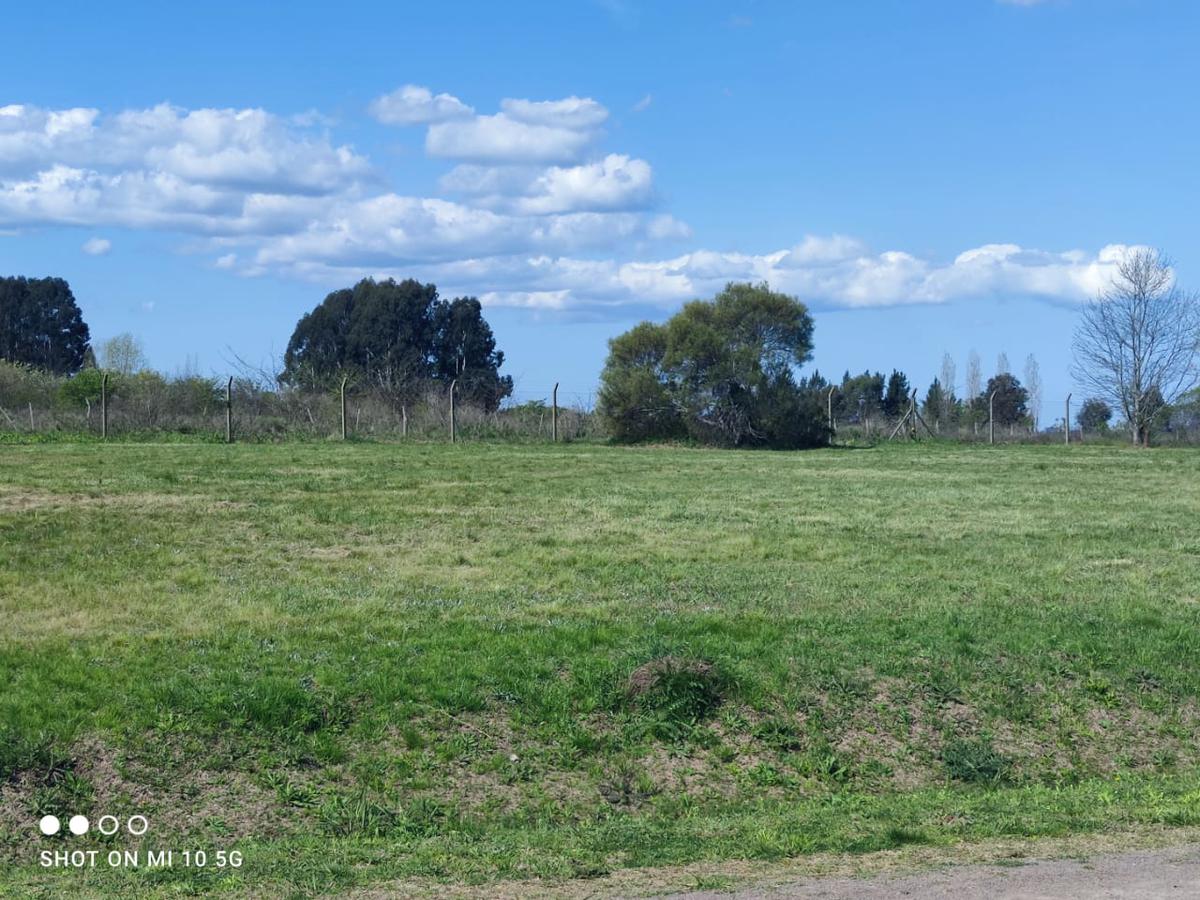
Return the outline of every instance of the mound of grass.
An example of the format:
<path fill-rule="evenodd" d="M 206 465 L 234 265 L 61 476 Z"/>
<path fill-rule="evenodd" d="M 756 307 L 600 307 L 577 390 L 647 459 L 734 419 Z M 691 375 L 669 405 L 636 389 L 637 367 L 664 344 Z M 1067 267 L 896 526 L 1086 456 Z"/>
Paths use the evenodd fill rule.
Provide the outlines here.
<path fill-rule="evenodd" d="M 659 723 L 668 729 L 685 729 L 709 718 L 724 700 L 729 680 L 713 662 L 668 655 L 653 659 L 635 668 L 627 680 L 625 699 L 635 708 L 653 713 Z"/>
<path fill-rule="evenodd" d="M 1009 774 L 1010 764 L 1006 758 L 996 751 L 989 740 L 981 737 L 972 739 L 956 738 L 947 743 L 940 754 L 949 778 L 960 782 L 996 785 L 1002 782 Z"/>

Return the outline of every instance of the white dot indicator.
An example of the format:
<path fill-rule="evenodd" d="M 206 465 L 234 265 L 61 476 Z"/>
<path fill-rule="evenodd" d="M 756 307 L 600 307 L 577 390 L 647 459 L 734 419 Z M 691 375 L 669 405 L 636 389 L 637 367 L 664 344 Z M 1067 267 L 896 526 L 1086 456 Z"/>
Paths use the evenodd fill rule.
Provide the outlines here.
<path fill-rule="evenodd" d="M 58 833 L 61 827 L 59 819 L 53 815 L 46 815 L 39 820 L 39 828 L 42 834 L 49 836 Z"/>
<path fill-rule="evenodd" d="M 86 816 L 80 815 L 75 815 L 69 820 L 68 827 L 72 834 L 77 835 L 81 835 L 86 834 L 89 829 L 89 821 Z"/>

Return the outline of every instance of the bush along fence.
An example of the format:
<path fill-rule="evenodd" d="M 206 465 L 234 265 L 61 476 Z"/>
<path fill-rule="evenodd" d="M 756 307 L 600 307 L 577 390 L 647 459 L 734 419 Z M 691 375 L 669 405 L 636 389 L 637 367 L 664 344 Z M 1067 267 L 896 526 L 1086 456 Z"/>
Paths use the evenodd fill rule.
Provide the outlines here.
<path fill-rule="evenodd" d="M 0 431 L 16 434 L 84 435 L 104 440 L 179 435 L 214 441 L 263 441 L 291 439 L 367 439 L 464 440 L 494 438 L 564 441 L 597 439 L 605 437 L 587 394 L 559 392 L 557 384 L 543 395 L 526 392 L 491 410 L 466 396 L 460 384 L 428 383 L 404 395 L 361 387 L 346 378 L 325 391 L 274 388 L 252 378 L 235 376 L 216 379 L 193 376 L 166 378 L 150 371 L 127 375 L 90 369 L 67 379 L 0 362 Z"/>
<path fill-rule="evenodd" d="M 1016 413 L 1002 404 L 1000 395 L 994 391 L 979 395 L 977 399 L 945 409 L 919 402 L 917 391 L 911 390 L 898 412 L 890 413 L 876 406 L 845 403 L 837 386 L 822 388 L 822 402 L 833 444 L 866 444 L 902 440 L 937 440 L 991 444 L 1014 443 L 1055 443 L 1070 444 L 1092 442 L 1128 443 L 1128 430 L 1123 423 L 1089 416 L 1084 404 L 1072 393 L 1061 399 L 1045 401 L 1038 410 L 1022 410 Z M 1155 443 L 1192 445 L 1200 443 L 1200 409 L 1182 405 L 1164 410 L 1154 431 Z"/>
<path fill-rule="evenodd" d="M 472 399 L 460 383 L 427 382 L 412 391 L 387 391 L 357 384 L 349 377 L 321 390 L 277 387 L 267 379 L 241 375 L 213 378 L 188 375 L 168 378 L 150 370 L 127 375 L 90 368 L 68 378 L 0 361 L 0 433 L 75 436 L 112 440 L 149 439 L 178 436 L 207 441 L 272 441 L 292 439 L 351 439 L 449 441 L 496 439 L 543 441 L 607 440 L 613 434 L 588 393 L 562 391 L 557 384 L 538 391 L 522 389 L 493 410 Z M 1014 412 L 995 392 L 944 407 L 923 401 L 912 391 L 890 410 L 872 402 L 857 402 L 837 385 L 819 388 L 818 405 L 835 445 L 866 445 L 889 441 L 940 440 L 979 443 L 1035 443 L 1125 442 L 1123 425 L 1087 415 L 1084 404 L 1070 396 Z M 1154 433 L 1156 444 L 1200 444 L 1200 413 L 1186 406 L 1169 410 Z"/>

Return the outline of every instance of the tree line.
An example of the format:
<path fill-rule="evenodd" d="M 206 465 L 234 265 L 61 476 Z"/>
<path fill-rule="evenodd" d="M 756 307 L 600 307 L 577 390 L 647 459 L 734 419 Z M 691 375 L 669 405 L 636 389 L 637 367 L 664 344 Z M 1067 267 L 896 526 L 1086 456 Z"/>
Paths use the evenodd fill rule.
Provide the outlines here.
<path fill-rule="evenodd" d="M 610 436 L 619 441 L 685 440 L 728 447 L 804 448 L 828 443 L 838 422 L 871 437 L 907 414 L 914 393 L 908 376 L 902 371 L 849 373 L 834 384 L 819 373 L 801 374 L 814 349 L 814 321 L 805 303 L 762 284 L 732 283 L 710 300 L 690 301 L 663 323 L 645 322 L 612 339 L 600 380 L 598 414 Z M 476 297 L 440 298 L 435 284 L 366 278 L 349 288 L 333 291 L 296 323 L 279 370 L 250 381 L 259 393 L 319 394 L 348 383 L 351 391 L 370 394 L 402 418 L 453 388 L 463 404 L 493 414 L 513 392 L 512 378 L 499 372 L 505 360 Z M 1138 250 L 1121 261 L 1110 286 L 1083 307 L 1074 342 L 1074 378 L 1093 392 L 1079 404 L 1078 427 L 1094 434 L 1108 429 L 1116 416 L 1134 442 L 1146 444 L 1155 430 L 1174 423 L 1200 428 L 1200 298 L 1178 287 L 1170 260 L 1155 250 Z M 89 408 L 99 395 L 103 370 L 117 377 L 110 384 L 115 393 L 175 398 L 176 403 L 203 410 L 220 401 L 214 382 L 192 375 L 168 379 L 149 371 L 137 340 L 125 334 L 104 343 L 97 361 L 86 322 L 67 283 L 61 279 L 0 278 L 0 356 L 11 368 L 0 372 L 0 390 L 15 398 L 24 370 L 55 376 L 57 402 Z M 935 434 L 975 433 L 984 422 L 1037 432 L 1042 380 L 1035 357 L 1027 357 L 1022 380 L 1012 373 L 1003 353 L 985 384 L 978 355 L 970 353 L 960 397 L 955 363 L 949 353 L 914 411 Z"/>

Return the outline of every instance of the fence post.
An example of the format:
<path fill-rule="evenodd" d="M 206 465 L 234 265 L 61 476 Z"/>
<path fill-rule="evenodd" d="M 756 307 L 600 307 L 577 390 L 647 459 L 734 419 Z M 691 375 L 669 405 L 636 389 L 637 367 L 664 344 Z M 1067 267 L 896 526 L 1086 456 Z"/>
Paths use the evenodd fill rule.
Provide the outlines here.
<path fill-rule="evenodd" d="M 101 423 L 102 439 L 106 440 L 108 435 L 108 408 L 107 395 L 108 373 L 103 372 L 101 382 Z"/>
<path fill-rule="evenodd" d="M 450 439 L 453 444 L 456 440 L 456 421 L 455 392 L 457 383 L 457 379 L 452 381 L 450 388 Z"/>
<path fill-rule="evenodd" d="M 994 401 L 996 390 L 989 394 L 988 402 L 989 406 L 989 444 L 994 444 L 995 440 Z"/>
<path fill-rule="evenodd" d="M 1066 400 L 1066 405 L 1064 423 L 1064 443 L 1069 445 L 1070 441 L 1070 429 L 1069 425 L 1070 419 L 1070 403 L 1072 394 L 1068 393 Z"/>
<path fill-rule="evenodd" d="M 828 424 L 830 435 L 830 443 L 832 444 L 836 429 L 833 413 L 832 404 L 832 397 L 835 390 L 836 386 L 831 385 L 827 394 L 827 412 Z"/>
<path fill-rule="evenodd" d="M 557 393 L 559 384 L 556 381 L 552 393 L 552 442 L 558 442 L 558 416 Z"/>
<path fill-rule="evenodd" d="M 402 437 L 407 438 L 408 425 L 407 403 L 404 403 L 401 410 L 402 414 Z"/>
<path fill-rule="evenodd" d="M 35 425 L 34 414 L 33 406 L 30 400 L 28 404 L 28 408 L 30 423 L 30 431 L 32 432 L 36 431 Z"/>
<path fill-rule="evenodd" d="M 340 401 L 341 423 L 341 439 L 344 441 L 347 437 L 347 415 L 345 389 L 347 381 L 347 377 L 343 376 L 340 386 Z"/>
<path fill-rule="evenodd" d="M 233 377 L 230 376 L 227 381 L 226 392 L 226 443 L 233 443 L 232 392 Z"/>

